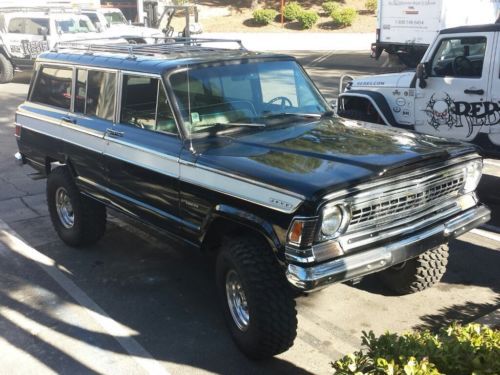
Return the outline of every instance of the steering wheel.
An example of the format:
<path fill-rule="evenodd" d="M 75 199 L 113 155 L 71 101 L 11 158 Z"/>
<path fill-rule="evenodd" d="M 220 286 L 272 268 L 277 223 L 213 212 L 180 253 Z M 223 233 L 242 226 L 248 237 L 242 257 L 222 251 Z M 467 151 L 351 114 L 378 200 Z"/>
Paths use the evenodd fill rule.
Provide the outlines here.
<path fill-rule="evenodd" d="M 281 108 L 288 107 L 293 107 L 293 104 L 290 99 L 284 96 L 278 96 L 274 98 L 273 98 L 266 103 L 269 104 L 275 104 L 276 102 L 280 102 L 280 104 Z"/>
<path fill-rule="evenodd" d="M 452 67 L 453 71 L 455 75 L 460 76 L 470 76 L 472 72 L 473 67 L 471 62 L 467 57 L 463 56 L 458 56 L 453 60 Z"/>

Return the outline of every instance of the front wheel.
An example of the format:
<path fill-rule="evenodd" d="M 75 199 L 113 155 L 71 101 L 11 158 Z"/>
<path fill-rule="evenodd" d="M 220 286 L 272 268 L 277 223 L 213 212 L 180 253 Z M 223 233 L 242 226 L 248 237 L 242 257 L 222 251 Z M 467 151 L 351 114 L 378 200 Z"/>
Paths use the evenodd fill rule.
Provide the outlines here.
<path fill-rule="evenodd" d="M 271 251 L 264 242 L 252 237 L 237 237 L 226 240 L 219 251 L 216 264 L 216 279 L 218 292 L 223 308 L 226 322 L 233 338 L 237 345 L 244 354 L 253 359 L 262 359 L 274 356 L 285 351 L 292 346 L 296 336 L 297 324 L 295 302 L 284 273 Z"/>
<path fill-rule="evenodd" d="M 4 54 L 0 52 L 0 84 L 8 83 L 12 81 L 14 76 L 14 68 L 11 62 Z"/>
<path fill-rule="evenodd" d="M 431 287 L 440 281 L 446 270 L 449 254 L 448 245 L 444 244 L 435 248 L 433 248 L 421 254 L 417 257 L 383 271 L 378 274 L 383 284 L 393 291 L 399 294 L 409 294 L 421 291 Z"/>
<path fill-rule="evenodd" d="M 96 242 L 101 238 L 105 231 L 106 223 L 106 210 L 104 205 L 96 201 L 81 194 L 74 182 L 73 178 L 66 167 L 58 167 L 49 174 L 47 181 L 47 201 L 51 220 L 56 231 L 61 239 L 67 244 L 71 246 L 76 246 L 89 245 Z"/>

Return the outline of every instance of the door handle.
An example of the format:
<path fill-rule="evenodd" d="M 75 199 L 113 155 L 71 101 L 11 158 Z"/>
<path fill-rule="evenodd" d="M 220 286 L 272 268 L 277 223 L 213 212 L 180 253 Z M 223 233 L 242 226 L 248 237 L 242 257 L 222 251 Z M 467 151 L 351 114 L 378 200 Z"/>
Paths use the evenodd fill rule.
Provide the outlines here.
<path fill-rule="evenodd" d="M 112 137 L 123 137 L 124 133 L 125 132 L 123 132 L 108 128 L 107 130 L 106 128 L 106 134 Z"/>
<path fill-rule="evenodd" d="M 476 89 L 478 90 L 470 89 L 465 89 L 464 92 L 466 94 L 483 95 L 484 95 L 484 90 L 482 89 Z"/>
<path fill-rule="evenodd" d="M 60 119 L 64 122 L 67 122 L 72 124 L 76 124 L 77 121 L 76 120 L 66 116 L 65 116 Z"/>

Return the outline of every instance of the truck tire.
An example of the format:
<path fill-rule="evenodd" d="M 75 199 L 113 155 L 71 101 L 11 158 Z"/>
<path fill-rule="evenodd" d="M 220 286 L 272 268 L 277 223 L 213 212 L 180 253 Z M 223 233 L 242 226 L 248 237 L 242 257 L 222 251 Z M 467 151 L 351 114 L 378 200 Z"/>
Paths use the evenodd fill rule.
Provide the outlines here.
<path fill-rule="evenodd" d="M 96 201 L 81 194 L 78 189 L 69 171 L 66 167 L 58 167 L 51 172 L 48 177 L 46 190 L 48 207 L 52 223 L 55 229 L 62 241 L 71 246 L 75 247 L 92 244 L 96 242 L 101 238 L 105 231 L 106 225 L 106 209 L 104 205 Z"/>
<path fill-rule="evenodd" d="M 283 352 L 292 346 L 296 336 L 297 324 L 295 302 L 283 270 L 266 244 L 258 238 L 244 236 L 242 237 L 226 238 L 219 250 L 216 262 L 216 280 L 218 293 L 224 312 L 226 322 L 232 336 L 237 345 L 244 354 L 253 359 L 265 359 Z"/>
<path fill-rule="evenodd" d="M 14 76 L 14 68 L 12 64 L 8 58 L 2 53 L 0 51 L 0 84 L 8 83 L 12 81 Z"/>
<path fill-rule="evenodd" d="M 446 270 L 449 254 L 448 245 L 444 244 L 425 252 L 413 259 L 407 261 L 401 265 L 397 265 L 379 273 L 379 277 L 386 287 L 399 294 L 409 294 L 421 291 L 431 287 L 440 281 Z"/>

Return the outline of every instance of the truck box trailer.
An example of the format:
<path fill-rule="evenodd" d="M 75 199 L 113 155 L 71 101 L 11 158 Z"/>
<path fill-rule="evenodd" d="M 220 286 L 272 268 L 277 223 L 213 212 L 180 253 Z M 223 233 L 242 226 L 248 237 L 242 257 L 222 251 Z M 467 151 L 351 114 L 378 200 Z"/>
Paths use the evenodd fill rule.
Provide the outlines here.
<path fill-rule="evenodd" d="M 500 9 L 500 0 L 379 0 L 376 38 L 376 42 L 372 44 L 372 57 L 378 58 L 383 51 L 393 55 L 397 55 L 402 63 L 410 67 L 415 67 L 423 56 L 427 48 L 433 41 L 440 30 L 447 28 L 466 25 L 475 25 L 493 23 L 498 20 Z"/>

